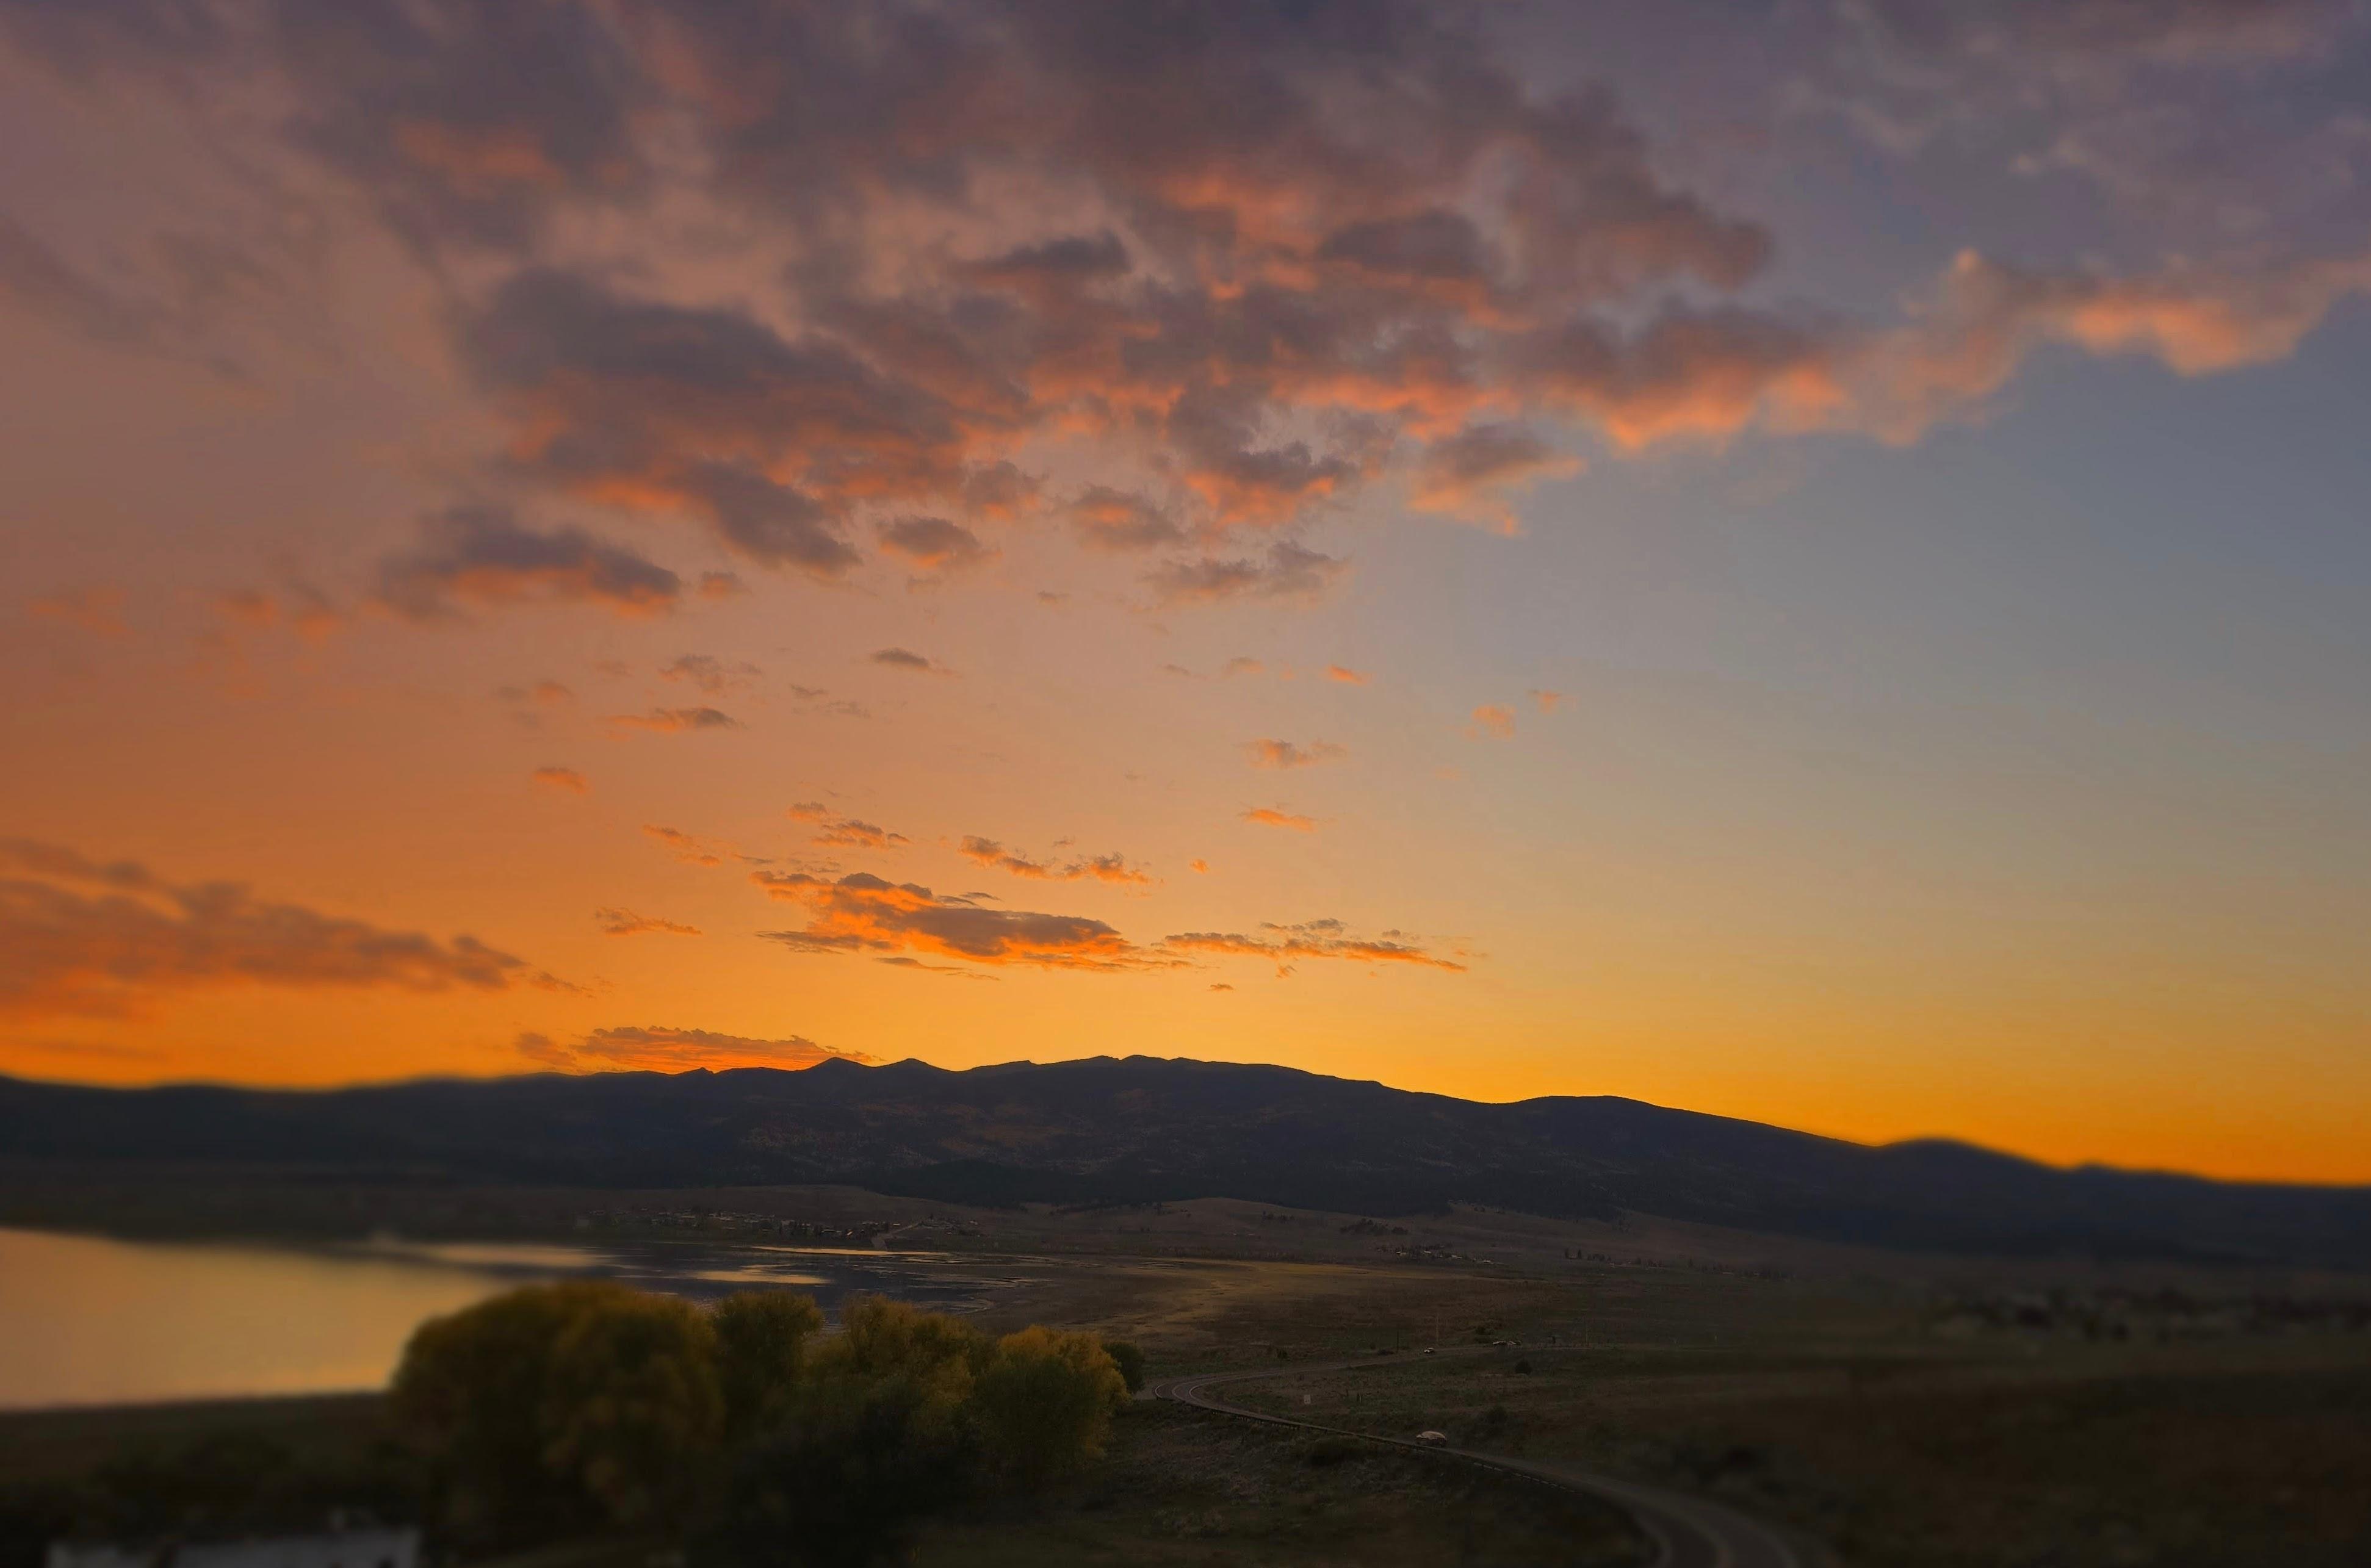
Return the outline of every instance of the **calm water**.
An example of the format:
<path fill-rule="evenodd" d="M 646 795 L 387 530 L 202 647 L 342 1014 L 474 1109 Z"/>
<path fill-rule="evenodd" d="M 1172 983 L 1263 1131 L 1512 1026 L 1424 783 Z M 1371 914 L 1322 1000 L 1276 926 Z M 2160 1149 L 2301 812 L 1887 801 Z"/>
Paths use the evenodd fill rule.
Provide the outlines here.
<path fill-rule="evenodd" d="M 983 1285 L 926 1256 L 654 1244 L 637 1247 L 383 1243 L 309 1250 L 239 1244 L 136 1242 L 0 1228 L 0 1409 L 370 1389 L 384 1385 L 415 1325 L 530 1279 L 600 1276 L 701 1298 L 759 1284 L 794 1286 L 829 1305 L 856 1289 L 958 1308 L 967 1305 Z"/>

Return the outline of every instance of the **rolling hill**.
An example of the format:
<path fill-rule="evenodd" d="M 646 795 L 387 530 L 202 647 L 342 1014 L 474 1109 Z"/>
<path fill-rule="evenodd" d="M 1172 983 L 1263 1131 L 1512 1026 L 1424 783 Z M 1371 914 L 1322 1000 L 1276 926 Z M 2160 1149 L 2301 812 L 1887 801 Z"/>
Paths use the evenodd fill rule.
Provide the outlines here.
<path fill-rule="evenodd" d="M 1612 1097 L 1556 1097 L 1491 1105 L 1264 1066 L 1105 1057 L 950 1071 L 912 1061 L 873 1067 L 836 1060 L 802 1071 L 762 1069 L 431 1080 L 313 1092 L 192 1086 L 114 1090 L 0 1078 L 0 1161 L 17 1169 L 97 1164 L 306 1170 L 354 1180 L 541 1183 L 617 1188 L 839 1182 L 953 1202 L 1116 1203 L 1219 1196 L 1376 1216 L 1415 1213 L 1462 1201 L 1556 1216 L 1608 1217 L 1627 1211 L 1758 1230 L 1922 1250 L 2176 1257 L 2371 1266 L 2371 1189 L 2248 1184 L 2089 1167 L 2065 1170 L 1956 1143 L 1924 1141 L 1872 1147 Z"/>

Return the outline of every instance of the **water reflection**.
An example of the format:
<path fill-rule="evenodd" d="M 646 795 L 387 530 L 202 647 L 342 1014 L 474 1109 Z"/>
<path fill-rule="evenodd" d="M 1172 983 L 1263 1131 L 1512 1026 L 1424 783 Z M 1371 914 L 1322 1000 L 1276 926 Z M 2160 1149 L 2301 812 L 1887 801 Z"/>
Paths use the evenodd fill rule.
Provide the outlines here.
<path fill-rule="evenodd" d="M 388 1239 L 311 1249 L 249 1244 L 132 1241 L 0 1228 L 0 1409 L 327 1391 L 381 1387 L 416 1324 L 531 1279 L 595 1276 L 704 1299 L 749 1286 L 781 1286 L 813 1293 L 828 1309 L 852 1291 L 885 1293 L 956 1311 L 977 1305 L 984 1283 L 932 1255 L 669 1243 L 584 1246 L 503 1243 L 422 1243 Z"/>

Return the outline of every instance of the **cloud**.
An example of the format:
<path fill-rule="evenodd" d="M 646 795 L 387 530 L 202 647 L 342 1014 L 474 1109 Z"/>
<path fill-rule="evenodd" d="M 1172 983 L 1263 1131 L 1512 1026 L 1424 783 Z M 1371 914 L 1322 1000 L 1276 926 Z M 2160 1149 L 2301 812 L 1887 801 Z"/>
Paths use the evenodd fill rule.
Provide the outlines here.
<path fill-rule="evenodd" d="M 291 582 L 277 593 L 250 588 L 230 590 L 217 596 L 214 605 L 223 616 L 252 629 L 262 630 L 284 625 L 309 641 L 318 642 L 345 623 L 347 617 L 319 589 L 304 582 Z"/>
<path fill-rule="evenodd" d="M 994 558 L 998 551 L 987 546 L 971 530 L 944 518 L 931 516 L 904 516 L 879 524 L 876 532 L 883 548 L 901 556 L 927 571 L 952 572 L 974 568 Z"/>
<path fill-rule="evenodd" d="M 1543 714 L 1555 712 L 1566 699 L 1565 694 L 1556 690 L 1542 688 L 1532 688 L 1527 693 Z"/>
<path fill-rule="evenodd" d="M 703 933 L 697 928 L 663 919 L 641 916 L 622 908 L 604 907 L 595 911 L 594 919 L 603 934 L 614 937 L 620 937 L 642 934 L 668 934 L 698 937 Z"/>
<path fill-rule="evenodd" d="M 877 1059 L 861 1053 L 827 1047 L 800 1035 L 776 1040 L 744 1037 L 701 1030 L 628 1026 L 596 1030 L 572 1043 L 561 1043 L 541 1033 L 522 1032 L 515 1046 L 528 1060 L 566 1072 L 611 1070 L 679 1072 L 701 1068 L 717 1071 L 746 1067 L 804 1069 L 835 1058 L 870 1065 Z"/>
<path fill-rule="evenodd" d="M 1131 865 L 1118 853 L 1072 859 L 1063 862 L 1033 859 L 1012 851 L 998 841 L 975 835 L 962 838 L 958 851 L 980 866 L 1005 870 L 1015 876 L 1033 880 L 1066 882 L 1093 880 L 1124 886 L 1150 886 L 1154 879 L 1147 872 Z"/>
<path fill-rule="evenodd" d="M 659 733 L 672 733 L 737 729 L 745 726 L 729 715 L 712 707 L 700 706 L 690 708 L 655 708 L 643 714 L 612 715 L 603 721 L 615 732 L 640 730 Z"/>
<path fill-rule="evenodd" d="M 1230 678 L 1239 675 L 1258 675 L 1266 673 L 1266 666 L 1261 660 L 1247 656 L 1238 656 L 1229 659 L 1221 667 L 1220 673 L 1220 678 Z"/>
<path fill-rule="evenodd" d="M 2109 133 L 2111 116 L 2204 101 L 2211 130 L 2264 144 L 2222 187 L 2295 186 L 2315 224 L 2215 225 L 2220 197 L 2145 254 L 2191 259 L 2108 271 L 2019 270 L 1990 258 L 1909 296 L 1913 306 L 1856 322 L 1764 306 L 1774 236 L 1668 178 L 1668 160 L 1605 91 L 1569 86 L 1465 7 L 1397 0 L 1215 0 L 1186 12 L 1093 0 L 831 6 L 152 4 L 16 6 L 18 47 L 67 77 L 136 72 L 155 102 L 272 102 L 234 160 L 281 181 L 293 160 L 370 210 L 454 293 L 450 346 L 493 414 L 485 464 L 504 485 L 642 516 L 689 519 L 746 562 L 836 580 L 856 568 L 863 531 L 1024 515 L 1044 486 L 1014 456 L 1056 449 L 1100 479 L 1059 512 L 1088 549 L 1197 548 L 1148 579 L 1163 603 L 1314 597 L 1342 564 L 1301 547 L 1230 545 L 1223 536 L 1336 515 L 1382 477 L 1404 478 L 1413 503 L 1509 523 L 1509 493 L 1573 466 L 1564 448 L 1598 439 L 1618 452 L 1762 432 L 1850 431 L 1894 441 L 1977 412 L 2040 343 L 2150 356 L 2188 375 L 2281 357 L 2363 285 L 2360 239 L 2299 239 L 2361 226 L 2349 128 L 2363 11 L 2343 0 L 2020 0 L 1976 7 L 1899 0 L 1807 7 L 1765 70 L 1906 152 L 1939 124 L 1967 124 L 1972 151 L 2159 190 L 2184 179 L 2215 135 Z M 382 596 L 422 617 L 457 601 L 566 596 L 648 610 L 680 595 L 641 559 L 485 560 L 446 540 L 395 564 Z M 0 225 L 0 292 L 88 335 L 137 347 L 182 342 L 190 312 L 165 288 L 117 288 L 115 275 L 174 264 L 79 265 L 44 236 Z"/>
<path fill-rule="evenodd" d="M 1569 477 L 1582 470 L 1581 459 L 1559 450 L 1532 432 L 1516 425 L 1486 423 L 1471 426 L 1426 446 L 1411 480 L 1409 504 L 1416 509 L 1477 519 L 1511 529 L 1515 521 L 1506 495 L 1546 478 Z"/>
<path fill-rule="evenodd" d="M 887 851 L 909 843 L 906 836 L 886 830 L 874 824 L 835 813 L 819 802 L 805 802 L 791 806 L 786 813 L 791 819 L 815 824 L 817 829 L 811 841 L 819 846 Z"/>
<path fill-rule="evenodd" d="M 1261 924 L 1255 935 L 1193 931 L 1166 937 L 1159 946 L 1181 953 L 1259 957 L 1284 965 L 1298 960 L 1335 960 L 1370 963 L 1398 963 L 1463 973 L 1468 967 L 1464 963 L 1435 954 L 1396 930 L 1378 939 L 1351 938 L 1340 920 L 1323 919 L 1296 925 Z"/>
<path fill-rule="evenodd" d="M 1082 492 L 1067 510 L 1077 537 L 1088 548 L 1108 552 L 1138 552 L 1185 542 L 1186 533 L 1171 513 L 1142 495 L 1097 485 Z"/>
<path fill-rule="evenodd" d="M 878 650 L 869 657 L 871 663 L 895 670 L 939 674 L 953 674 L 953 670 L 922 655 L 900 647 L 890 647 Z"/>
<path fill-rule="evenodd" d="M 671 827 L 655 824 L 645 824 L 641 831 L 666 848 L 675 859 L 685 863 L 711 868 L 723 864 L 728 858 L 740 859 L 736 852 L 726 846 L 718 845 Z"/>
<path fill-rule="evenodd" d="M 759 871 L 751 879 L 776 899 L 802 906 L 810 918 L 801 929 L 763 932 L 759 935 L 803 952 L 924 953 L 984 964 L 1105 971 L 1155 967 L 1173 962 L 1143 951 L 1104 922 L 1079 917 L 981 907 L 977 895 L 939 895 L 920 885 L 893 883 L 863 872 L 831 880 L 806 874 Z"/>
<path fill-rule="evenodd" d="M 584 773 L 573 768 L 557 766 L 547 766 L 535 769 L 530 775 L 531 781 L 541 786 L 581 795 L 590 793 L 590 781 Z"/>
<path fill-rule="evenodd" d="M 737 574 L 730 571 L 711 571 L 702 572 L 698 582 L 696 590 L 702 598 L 713 601 L 719 601 L 745 595 L 749 590 Z"/>
<path fill-rule="evenodd" d="M 1336 683 L 1358 686 L 1369 685 L 1371 678 L 1370 674 L 1347 666 L 1336 663 L 1327 665 L 1324 674 L 1327 679 Z"/>
<path fill-rule="evenodd" d="M 1215 603 L 1242 598 L 1267 600 L 1312 599 L 1321 595 L 1349 563 L 1286 540 L 1271 544 L 1263 557 L 1209 558 L 1173 562 L 1157 569 L 1143 579 L 1162 604 Z"/>
<path fill-rule="evenodd" d="M 728 665 L 715 656 L 688 652 L 658 670 L 661 678 L 691 685 L 709 696 L 718 696 L 745 686 L 763 674 L 763 670 L 752 663 L 743 662 Z"/>
<path fill-rule="evenodd" d="M 562 984 L 520 959 L 464 935 L 445 940 L 258 898 L 239 882 L 171 884 L 133 862 L 96 863 L 68 849 L 21 840 L 0 841 L 0 1017 L 140 1017 L 172 994 L 253 986 L 295 988 L 386 988 L 420 992 L 561 987 Z"/>
<path fill-rule="evenodd" d="M 1189 860 L 1189 869 L 1198 874 L 1207 874 L 1210 869 L 1206 859 L 1198 858 Z"/>
<path fill-rule="evenodd" d="M 388 556 L 379 563 L 378 601 L 406 618 L 423 622 L 454 617 L 460 604 L 489 607 L 524 602 L 591 603 L 625 616 L 646 616 L 669 611 L 680 597 L 681 582 L 675 573 L 620 546 L 607 544 L 573 526 L 541 534 L 519 525 L 507 508 L 464 504 L 422 520 L 419 548 Z"/>
<path fill-rule="evenodd" d="M 1280 828 L 1304 833 L 1313 833 L 1319 825 L 1315 818 L 1270 808 L 1254 808 L 1242 813 L 1242 820 L 1252 824 Z"/>
<path fill-rule="evenodd" d="M 120 638 L 126 630 L 121 616 L 125 596 L 121 589 L 110 587 L 87 587 L 65 590 L 27 600 L 27 608 L 32 615 L 62 622 L 98 635 Z"/>
<path fill-rule="evenodd" d="M 1340 744 L 1321 741 L 1303 745 L 1279 739 L 1261 739 L 1243 743 L 1243 748 L 1255 767 L 1277 769 L 1291 769 L 1341 760 L 1348 756 L 1347 749 Z"/>
<path fill-rule="evenodd" d="M 1512 709 L 1499 704 L 1486 704 L 1476 707 L 1472 713 L 1473 727 L 1468 732 L 1475 737 L 1500 740 L 1511 739 L 1516 732 L 1515 714 Z"/>

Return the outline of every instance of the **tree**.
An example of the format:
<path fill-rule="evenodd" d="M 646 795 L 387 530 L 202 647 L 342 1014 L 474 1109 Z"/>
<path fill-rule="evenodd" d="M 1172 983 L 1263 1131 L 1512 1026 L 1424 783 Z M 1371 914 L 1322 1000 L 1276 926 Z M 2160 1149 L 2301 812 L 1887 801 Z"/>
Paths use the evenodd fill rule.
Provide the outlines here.
<path fill-rule="evenodd" d="M 725 1424 L 728 1440 L 743 1441 L 775 1424 L 786 1412 L 806 1360 L 807 1342 L 821 1332 L 824 1318 L 812 1297 L 778 1290 L 739 1292 L 718 1302 L 711 1318 L 715 1338 L 718 1373 L 725 1402 Z"/>
<path fill-rule="evenodd" d="M 565 1332 L 581 1317 L 632 1297 L 633 1293 L 612 1284 L 579 1281 L 526 1287 L 422 1324 L 412 1335 L 392 1384 L 392 1403 L 397 1418 L 428 1456 L 445 1524 L 472 1544 L 499 1545 L 541 1539 L 582 1526 L 588 1509 L 583 1493 L 548 1466 L 545 1392 L 552 1353 Z"/>
<path fill-rule="evenodd" d="M 677 1524 L 686 1516 L 723 1439 L 724 1412 L 714 1331 L 700 1309 L 675 1297 L 630 1292 L 581 1315 L 564 1330 L 551 1351 L 543 1400 L 546 1465 L 594 1500 L 610 1523 L 633 1528 Z"/>
<path fill-rule="evenodd" d="M 876 1378 L 843 1372 L 802 1384 L 779 1426 L 744 1452 L 733 1473 L 705 1557 L 740 1568 L 796 1564 L 823 1568 L 860 1568 L 902 1545 L 919 1518 L 959 1498 L 966 1489 L 970 1452 L 960 1425 L 946 1419 L 941 1393 L 902 1369 Z"/>
<path fill-rule="evenodd" d="M 998 1341 L 991 1361 L 977 1379 L 968 1404 L 989 1467 L 1008 1485 L 1029 1490 L 1072 1472 L 1102 1455 L 1113 1413 L 1128 1401 L 1126 1381 L 1114 1359 L 1093 1336 L 1032 1326 Z"/>

